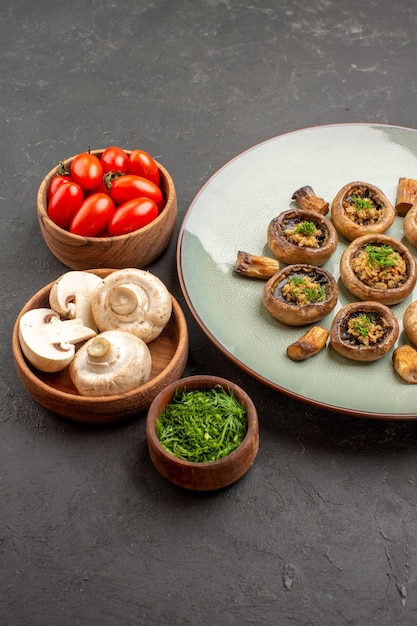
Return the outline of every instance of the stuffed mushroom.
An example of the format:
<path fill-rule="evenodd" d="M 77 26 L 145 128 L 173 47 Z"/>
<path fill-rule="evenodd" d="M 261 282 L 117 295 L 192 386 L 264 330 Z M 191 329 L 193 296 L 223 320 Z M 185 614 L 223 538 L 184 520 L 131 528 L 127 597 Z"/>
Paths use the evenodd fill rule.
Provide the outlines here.
<path fill-rule="evenodd" d="M 305 264 L 296 264 L 288 266 L 270 278 L 264 286 L 263 295 L 263 304 L 270 315 L 282 323 L 292 326 L 301 326 L 313 323 L 323 318 L 335 308 L 338 298 L 338 292 L 336 280 L 330 273 L 322 268 Z"/>
<path fill-rule="evenodd" d="M 368 183 L 358 181 L 349 183 L 340 189 L 332 202 L 331 213 L 333 223 L 339 233 L 348 241 L 352 241 L 358 237 L 371 233 L 384 233 L 392 224 L 395 217 L 395 209 L 384 193 L 377 187 Z"/>
<path fill-rule="evenodd" d="M 339 310 L 335 316 L 330 329 L 330 343 L 334 350 L 346 358 L 357 361 L 368 362 L 374 361 L 382 357 L 391 349 L 398 337 L 399 331 L 399 324 L 394 314 L 390 308 L 378 302 L 366 301 L 362 302 L 356 302 L 346 305 Z"/>
<path fill-rule="evenodd" d="M 302 263 L 320 266 L 327 262 L 336 250 L 338 242 L 337 232 L 331 221 L 326 217 L 316 212 L 300 209 L 284 211 L 271 221 L 268 226 L 267 237 L 268 244 L 275 257 L 284 263 L 289 264 Z"/>
<path fill-rule="evenodd" d="M 340 276 L 347 289 L 357 298 L 361 300 L 370 300 L 377 301 L 390 306 L 402 301 L 413 291 L 416 281 L 416 263 L 413 256 L 405 245 L 395 239 L 382 234 L 368 235 L 355 239 L 345 250 L 340 258 Z"/>

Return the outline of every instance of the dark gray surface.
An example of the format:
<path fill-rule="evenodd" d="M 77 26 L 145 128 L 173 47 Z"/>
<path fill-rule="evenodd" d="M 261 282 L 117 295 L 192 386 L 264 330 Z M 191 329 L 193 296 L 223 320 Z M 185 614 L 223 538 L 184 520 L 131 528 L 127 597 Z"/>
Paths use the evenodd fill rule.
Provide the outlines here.
<path fill-rule="evenodd" d="M 299 625 L 308 626 L 416 624 L 417 617 L 417 560 L 416 423 L 381 422 L 330 414 L 284 397 L 246 376 L 211 345 L 186 309 L 176 276 L 175 237 L 163 257 L 149 268 L 165 282 L 186 310 L 191 344 L 186 374 L 215 373 L 231 379 L 246 388 L 257 406 L 260 422 L 260 452 L 252 469 L 240 482 L 213 495 L 183 492 L 158 476 L 146 452 L 145 415 L 116 427 L 87 427 L 56 417 L 35 404 L 21 386 L 14 369 L 10 344 L 11 328 L 21 307 L 33 293 L 66 270 L 47 250 L 40 235 L 35 209 L 37 188 L 44 174 L 60 160 L 83 150 L 115 144 L 150 151 L 171 173 L 178 188 L 180 221 L 197 190 L 224 162 L 257 142 L 288 131 L 328 123 L 371 122 L 417 127 L 416 89 L 417 17 L 413 1 L 260 0 L 250 3 L 233 0 L 90 0 L 42 0 L 3 2 L 0 22 L 1 184 L 0 261 L 3 293 L 1 310 L 0 561 L 1 623 L 5 626 L 145 625 L 170 626 Z"/>

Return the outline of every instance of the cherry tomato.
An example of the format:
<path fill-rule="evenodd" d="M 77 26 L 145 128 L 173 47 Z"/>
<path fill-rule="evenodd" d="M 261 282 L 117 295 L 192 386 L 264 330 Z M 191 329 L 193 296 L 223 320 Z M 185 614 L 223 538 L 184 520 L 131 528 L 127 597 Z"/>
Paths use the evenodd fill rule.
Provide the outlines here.
<path fill-rule="evenodd" d="M 99 159 L 94 155 L 89 152 L 85 152 L 75 156 L 70 166 L 70 172 L 72 179 L 85 190 L 91 190 L 98 186 L 102 179 L 104 173 L 102 165 Z"/>
<path fill-rule="evenodd" d="M 150 180 L 159 187 L 160 183 L 160 175 L 158 167 L 154 159 L 145 151 L 136 149 L 138 150 L 133 150 L 129 156 L 129 173 L 140 176 Z"/>
<path fill-rule="evenodd" d="M 99 235 L 101 231 L 105 228 L 115 209 L 114 203 L 108 195 L 101 193 L 97 193 L 89 196 L 84 200 L 72 219 L 69 229 L 71 233 L 83 236 L 92 237 Z"/>
<path fill-rule="evenodd" d="M 110 235 L 115 236 L 129 233 L 145 226 L 154 220 L 158 215 L 158 208 L 154 201 L 148 198 L 141 197 L 128 201 L 118 207 L 112 216 L 108 224 L 108 230 Z"/>
<path fill-rule="evenodd" d="M 122 204 L 128 201 L 136 198 L 145 197 L 152 199 L 160 210 L 162 209 L 165 203 L 161 189 L 151 181 L 145 178 L 136 175 L 126 174 L 115 179 L 112 184 L 110 195 L 116 204 Z"/>
<path fill-rule="evenodd" d="M 48 189 L 47 196 L 48 202 L 52 196 L 62 184 L 73 181 L 69 175 L 56 175 L 52 180 Z"/>
<path fill-rule="evenodd" d="M 83 202 L 83 191 L 79 185 L 74 182 L 67 182 L 59 187 L 52 196 L 48 205 L 48 214 L 52 221 L 62 228 L 67 229 L 69 228 L 72 218 Z"/>
<path fill-rule="evenodd" d="M 120 148 L 116 146 L 111 146 L 104 150 L 100 158 L 104 173 L 106 173 L 110 171 L 117 172 L 124 174 L 128 173 L 129 162 L 129 158 L 127 154 Z"/>

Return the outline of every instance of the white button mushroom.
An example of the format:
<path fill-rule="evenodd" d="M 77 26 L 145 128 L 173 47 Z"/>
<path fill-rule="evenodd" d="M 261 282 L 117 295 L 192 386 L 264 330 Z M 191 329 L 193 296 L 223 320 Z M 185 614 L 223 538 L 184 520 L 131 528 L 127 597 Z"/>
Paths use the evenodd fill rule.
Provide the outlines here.
<path fill-rule="evenodd" d="M 23 353 L 30 363 L 38 369 L 45 372 L 58 372 L 65 368 L 74 358 L 75 350 L 75 344 L 89 339 L 97 334 L 94 330 L 85 326 L 80 318 L 62 321 L 59 316 L 54 310 L 47 308 L 36 308 L 28 311 L 22 315 L 19 324 L 19 340 Z"/>
<path fill-rule="evenodd" d="M 168 290 L 161 280 L 148 271 L 133 268 L 116 270 L 104 278 L 101 284 L 97 286 L 91 295 L 91 307 L 96 324 L 100 331 L 105 331 L 113 329 L 122 329 L 134 334 L 147 343 L 158 337 L 170 319 L 172 308 L 172 299 Z"/>
<path fill-rule="evenodd" d="M 102 283 L 102 278 L 93 273 L 82 271 L 69 271 L 64 274 L 54 282 L 50 291 L 49 302 L 51 308 L 58 312 L 62 318 L 68 319 L 81 318 L 86 326 L 98 330 L 91 311 L 90 296 L 95 287 Z"/>
<path fill-rule="evenodd" d="M 127 392 L 144 383 L 151 377 L 152 359 L 148 346 L 143 340 L 128 332 L 120 330 L 112 330 L 101 333 L 87 342 L 79 349 L 69 367 L 70 376 L 76 388 L 80 395 L 93 396 L 105 396 Z"/>

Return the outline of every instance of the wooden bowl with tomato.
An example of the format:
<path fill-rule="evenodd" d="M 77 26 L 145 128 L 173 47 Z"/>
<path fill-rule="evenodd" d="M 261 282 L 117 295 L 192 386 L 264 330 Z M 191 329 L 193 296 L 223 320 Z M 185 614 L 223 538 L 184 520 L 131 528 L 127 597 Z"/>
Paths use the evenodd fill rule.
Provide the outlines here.
<path fill-rule="evenodd" d="M 53 413 L 73 421 L 94 424 L 114 423 L 137 417 L 142 412 L 147 410 L 153 400 L 161 390 L 181 377 L 187 363 L 189 341 L 187 323 L 183 312 L 176 299 L 172 296 L 172 311 L 170 317 L 161 334 L 148 344 L 152 360 L 151 373 L 147 381 L 127 391 L 105 395 L 101 393 L 94 395 L 81 395 L 77 389 L 70 374 L 70 365 L 58 371 L 44 371 L 34 366 L 27 357 L 22 346 L 20 335 L 20 323 L 24 315 L 31 311 L 50 306 L 50 295 L 54 281 L 33 295 L 20 312 L 16 320 L 12 335 L 12 348 L 16 370 L 23 385 L 36 402 Z M 86 271 L 103 279 L 113 273 L 114 269 L 95 269 Z M 81 343 L 76 345 L 76 352 L 82 347 Z"/>
<path fill-rule="evenodd" d="M 46 244 L 54 256 L 70 269 L 79 270 L 111 267 L 115 269 L 127 267 L 144 268 L 158 258 L 169 244 L 177 219 L 177 199 L 175 185 L 168 171 L 143 150 L 125 150 L 113 145 L 108 148 L 81 153 L 63 161 L 49 172 L 40 185 L 37 196 L 37 211 L 40 228 Z"/>
<path fill-rule="evenodd" d="M 146 429 L 149 454 L 154 466 L 165 479 L 182 488 L 198 491 L 211 491 L 226 487 L 243 477 L 253 465 L 259 449 L 259 432 L 257 411 L 251 399 L 243 389 L 231 381 L 216 376 L 206 375 L 196 375 L 183 378 L 170 384 L 158 394 L 150 405 L 147 416 Z"/>

